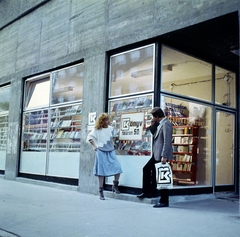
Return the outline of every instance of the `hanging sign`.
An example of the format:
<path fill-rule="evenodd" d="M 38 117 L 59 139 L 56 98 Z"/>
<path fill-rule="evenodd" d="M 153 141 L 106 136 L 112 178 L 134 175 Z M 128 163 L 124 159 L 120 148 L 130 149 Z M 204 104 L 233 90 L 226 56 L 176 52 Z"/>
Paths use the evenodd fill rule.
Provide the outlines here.
<path fill-rule="evenodd" d="M 120 130 L 119 139 L 122 140 L 141 140 L 142 138 L 142 134 L 144 122 L 144 114 L 142 113 L 134 113 L 130 114 L 122 114 L 121 117 Z"/>

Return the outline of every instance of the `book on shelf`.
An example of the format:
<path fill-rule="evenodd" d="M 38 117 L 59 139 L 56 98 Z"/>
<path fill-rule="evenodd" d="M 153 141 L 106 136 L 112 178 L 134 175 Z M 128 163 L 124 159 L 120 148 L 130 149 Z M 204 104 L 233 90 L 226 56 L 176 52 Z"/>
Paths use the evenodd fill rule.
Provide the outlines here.
<path fill-rule="evenodd" d="M 125 101 L 124 103 L 123 101 L 122 110 L 126 110 L 128 105 L 128 102 Z"/>
<path fill-rule="evenodd" d="M 64 130 L 58 130 L 57 135 L 56 133 L 56 138 L 61 138 L 63 133 L 64 133 Z"/>
<path fill-rule="evenodd" d="M 118 104 L 117 111 L 123 110 L 122 109 L 123 103 L 121 102 L 119 103 Z"/>
<path fill-rule="evenodd" d="M 74 138 L 75 134 L 75 131 L 71 131 L 69 135 L 69 138 Z"/>
<path fill-rule="evenodd" d="M 130 100 L 127 106 L 128 111 L 129 110 L 135 108 L 135 100 Z"/>
<path fill-rule="evenodd" d="M 80 139 L 81 137 L 81 131 L 76 131 L 74 137 L 76 139 Z"/>
<path fill-rule="evenodd" d="M 191 171 L 192 164 L 190 163 L 189 162 L 187 169 L 187 171 Z"/>
<path fill-rule="evenodd" d="M 59 112 L 58 108 L 56 108 L 53 113 L 52 117 L 54 117 L 59 116 Z"/>
<path fill-rule="evenodd" d="M 181 144 L 181 137 L 174 137 L 174 143 L 179 144 Z"/>
<path fill-rule="evenodd" d="M 145 102 L 144 103 L 144 107 L 148 107 L 152 106 L 152 99 L 150 98 L 146 98 Z"/>
<path fill-rule="evenodd" d="M 57 127 L 61 127 L 61 126 L 63 122 L 61 119 L 60 122 L 59 120 L 56 126 Z"/>
<path fill-rule="evenodd" d="M 136 101 L 135 109 L 136 108 L 138 108 L 143 107 L 146 99 L 146 97 L 139 97 Z"/>
<path fill-rule="evenodd" d="M 47 138 L 47 133 L 44 133 L 42 139 L 46 140 Z"/>
<path fill-rule="evenodd" d="M 187 146 L 178 146 L 178 152 L 188 152 L 189 151 L 189 147 Z"/>
<path fill-rule="evenodd" d="M 61 124 L 61 127 L 70 127 L 72 120 L 63 120 Z"/>
<path fill-rule="evenodd" d="M 52 139 L 56 138 L 57 134 L 57 132 L 52 132 L 50 135 L 50 139 Z"/>
<path fill-rule="evenodd" d="M 113 112 L 117 111 L 118 105 L 118 103 L 116 103 L 113 105 L 112 112 Z"/>
<path fill-rule="evenodd" d="M 79 107 L 77 110 L 76 114 L 82 114 L 82 108 Z"/>
<path fill-rule="evenodd" d="M 183 144 L 188 144 L 189 142 L 189 137 L 182 137 L 181 142 Z"/>
<path fill-rule="evenodd" d="M 58 122 L 59 122 L 57 118 L 53 121 L 55 122 L 51 122 L 51 126 L 53 127 L 57 127 Z"/>

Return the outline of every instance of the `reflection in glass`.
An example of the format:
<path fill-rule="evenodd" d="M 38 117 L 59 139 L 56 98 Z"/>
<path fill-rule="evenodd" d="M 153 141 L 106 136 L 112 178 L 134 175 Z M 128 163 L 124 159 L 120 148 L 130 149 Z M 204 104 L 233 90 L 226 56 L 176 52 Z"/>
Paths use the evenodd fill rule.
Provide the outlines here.
<path fill-rule="evenodd" d="M 5 112 L 7 112 L 9 109 L 10 93 L 10 86 L 5 86 L 7 87 L 1 87 L 0 90 L 0 113 Z"/>
<path fill-rule="evenodd" d="M 217 111 L 216 119 L 217 117 L 216 126 L 216 185 L 230 185 L 234 184 L 234 132 L 235 128 L 234 126 L 235 122 L 235 118 L 234 114 L 232 114 L 224 112 Z"/>
<path fill-rule="evenodd" d="M 25 108 L 28 109 L 39 107 L 47 106 L 49 105 L 49 101 L 50 83 L 49 78 L 44 79 L 29 81 L 26 82 L 25 104 Z"/>
<path fill-rule="evenodd" d="M 82 98 L 83 86 L 83 68 L 84 70 L 83 64 L 82 64 L 75 66 L 64 69 L 53 73 L 52 78 L 52 98 L 51 103 L 54 104 L 62 103 L 66 102 L 70 102 L 83 99 Z"/>
<path fill-rule="evenodd" d="M 236 108 L 236 98 L 235 94 L 236 82 L 236 77 L 235 73 L 229 71 L 219 67 L 216 67 L 215 79 L 216 93 L 216 103 L 227 106 L 231 107 Z"/>
<path fill-rule="evenodd" d="M 153 71 L 154 63 L 154 45 L 148 46 L 129 51 L 122 54 L 114 55 L 110 58 L 110 97 L 115 96 L 135 93 L 147 91 L 152 91 L 153 87 L 154 69 Z"/>
<path fill-rule="evenodd" d="M 118 100 L 110 101 L 110 118 L 112 122 L 112 126 L 115 128 L 114 133 L 114 144 L 115 150 L 117 155 L 130 155 L 147 156 L 151 156 L 152 143 L 151 132 L 145 128 L 150 127 L 151 116 L 150 112 L 152 108 L 152 94 L 147 96 L 131 97 L 132 98 Z M 142 135 L 141 139 L 137 140 L 132 140 L 131 138 L 123 140 L 121 140 L 119 136 L 120 132 L 122 119 L 122 115 L 130 114 L 134 114 L 139 113 L 143 114 L 143 128 Z"/>
<path fill-rule="evenodd" d="M 171 163 L 174 176 L 174 185 L 210 185 L 211 179 L 211 153 L 212 125 L 211 127 L 212 119 L 212 111 L 211 107 L 206 106 L 199 104 L 167 97 L 162 97 L 162 103 L 166 116 L 171 122 L 173 126 L 173 149 L 174 159 Z"/>
<path fill-rule="evenodd" d="M 212 65 L 204 61 L 198 59 L 179 52 L 170 48 L 163 46 L 162 49 L 162 89 L 168 92 L 174 93 L 201 99 L 209 101 L 213 100 L 212 99 Z"/>

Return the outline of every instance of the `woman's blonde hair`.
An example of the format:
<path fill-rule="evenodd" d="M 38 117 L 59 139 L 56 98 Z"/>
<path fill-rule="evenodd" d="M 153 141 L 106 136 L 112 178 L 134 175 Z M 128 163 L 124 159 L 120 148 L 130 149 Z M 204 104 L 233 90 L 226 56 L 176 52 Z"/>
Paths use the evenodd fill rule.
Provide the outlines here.
<path fill-rule="evenodd" d="M 109 120 L 109 115 L 106 113 L 104 113 L 100 115 L 99 116 L 97 119 L 95 127 L 97 129 L 102 129 L 104 125 L 104 121 L 107 120 Z"/>

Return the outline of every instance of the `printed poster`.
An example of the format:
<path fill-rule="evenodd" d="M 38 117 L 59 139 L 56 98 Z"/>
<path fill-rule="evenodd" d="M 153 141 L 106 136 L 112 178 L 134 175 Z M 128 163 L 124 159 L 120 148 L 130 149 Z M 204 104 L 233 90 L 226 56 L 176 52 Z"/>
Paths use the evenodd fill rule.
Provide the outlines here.
<path fill-rule="evenodd" d="M 120 130 L 119 139 L 122 140 L 140 140 L 142 139 L 142 135 L 144 123 L 144 113 L 132 113 L 130 114 L 122 114 L 121 117 Z"/>

